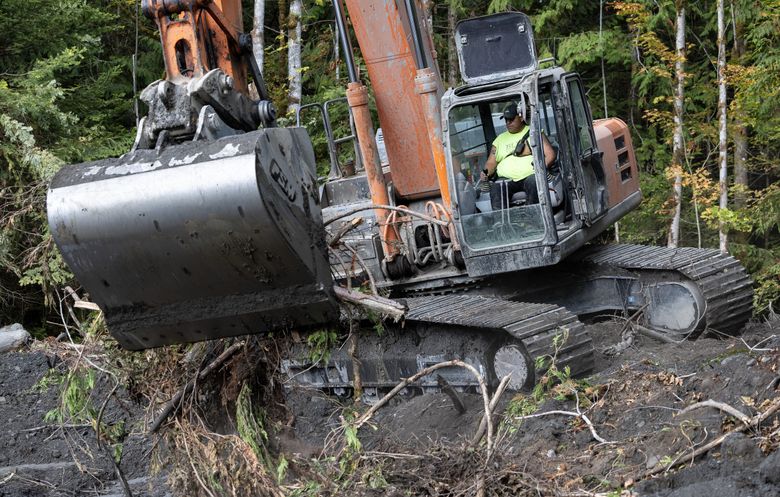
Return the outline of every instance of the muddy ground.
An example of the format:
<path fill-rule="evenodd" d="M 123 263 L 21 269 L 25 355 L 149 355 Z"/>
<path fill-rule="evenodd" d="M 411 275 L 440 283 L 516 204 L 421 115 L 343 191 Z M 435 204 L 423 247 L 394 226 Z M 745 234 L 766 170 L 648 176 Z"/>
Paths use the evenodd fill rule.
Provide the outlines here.
<path fill-rule="evenodd" d="M 441 394 L 394 400 L 357 433 L 361 442 L 359 457 L 351 459 L 359 478 L 312 482 L 312 459 L 339 445 L 338 429 L 346 412 L 338 401 L 315 392 L 295 391 L 286 398 L 286 407 L 272 410 L 278 418 L 269 429 L 274 458 L 283 452 L 291 467 L 279 488 L 282 493 L 300 495 L 477 495 L 481 488 L 485 495 L 601 495 L 694 496 L 780 496 L 780 417 L 773 415 L 754 426 L 732 435 L 691 462 L 679 464 L 690 453 L 742 425 L 736 417 L 709 406 L 680 415 L 682 408 L 709 399 L 731 406 L 749 417 L 759 415 L 780 400 L 780 320 L 770 322 L 750 325 L 741 338 L 705 338 L 681 344 L 667 344 L 639 336 L 635 345 L 614 358 L 600 352 L 617 341 L 622 324 L 607 321 L 588 325 L 597 347 L 597 371 L 584 382 L 569 383 L 579 395 L 564 390 L 548 393 L 534 411 L 537 417 L 520 420 L 521 408 L 530 402 L 530 396 L 502 395 L 491 458 L 486 462 L 484 441 L 475 448 L 470 443 L 483 412 L 479 395 L 461 395 L 467 411 L 460 415 L 448 396 Z M 53 349 L 39 342 L 29 350 L 0 355 L 0 497 L 33 496 L 127 496 L 116 475 L 123 474 L 133 496 L 160 497 L 173 494 L 166 482 L 166 468 L 150 467 L 151 454 L 158 440 L 145 434 L 149 416 L 144 400 L 120 387 L 112 393 L 113 381 L 98 373 L 91 393 L 98 408 L 111 396 L 99 416 L 104 430 L 121 427 L 99 448 L 93 425 L 43 419 L 62 402 L 54 377 L 67 370 Z M 595 435 L 581 417 L 547 412 L 580 410 L 591 421 Z M 114 448 L 121 445 L 120 473 L 110 462 Z"/>
<path fill-rule="evenodd" d="M 693 343 L 667 344 L 640 336 L 635 345 L 614 358 L 600 352 L 615 342 L 622 325 L 615 323 L 592 324 L 588 327 L 598 350 L 596 371 L 581 388 L 594 394 L 590 404 L 582 394 L 579 408 L 575 396 L 544 401 L 535 414 L 553 411 L 584 411 L 605 443 L 599 443 L 580 418 L 552 414 L 516 422 L 506 410 L 512 396 L 503 399 L 504 425 L 498 429 L 492 488 L 489 481 L 486 495 L 499 494 L 501 488 L 512 488 L 506 495 L 590 495 L 629 488 L 639 496 L 780 496 L 780 416 L 771 416 L 757 428 L 728 436 L 723 443 L 687 464 L 674 468 L 676 461 L 739 425 L 735 418 L 709 407 L 680 415 L 682 409 L 697 402 L 712 400 L 731 406 L 750 417 L 780 400 L 780 322 L 776 322 L 750 325 L 740 339 L 701 338 Z M 481 396 L 463 396 L 469 411 L 460 415 L 449 398 L 442 394 L 401 401 L 379 412 L 372 429 L 360 430 L 367 452 L 400 454 L 384 471 L 389 495 L 403 495 L 411 486 L 414 495 L 436 495 L 437 482 L 454 494 L 473 495 L 477 491 L 472 466 L 483 461 L 466 459 L 457 448 L 468 446 L 483 412 Z M 336 408 L 330 400 L 314 394 L 299 401 L 296 429 L 301 438 L 321 441 L 338 423 Z M 427 455 L 422 461 L 410 455 Z M 408 464 L 397 463 L 406 456 Z"/>
<path fill-rule="evenodd" d="M 46 414 L 57 409 L 62 401 L 57 381 L 68 370 L 57 355 L 47 351 L 45 344 L 37 343 L 34 350 L 0 354 L 0 497 L 35 496 L 124 496 L 115 468 L 110 462 L 114 447 L 104 444 L 99 448 L 94 427 L 86 422 L 67 419 L 51 420 Z M 102 413 L 101 425 L 105 427 L 124 426 L 117 442 L 122 444 L 121 471 L 134 495 L 156 497 L 167 495 L 163 479 L 150 475 L 148 462 L 152 443 L 143 430 L 143 407 L 132 400 L 124 389 L 118 389 Z M 102 400 L 109 396 L 113 386 L 105 376 L 96 375 L 96 384 L 91 389 L 93 398 Z"/>

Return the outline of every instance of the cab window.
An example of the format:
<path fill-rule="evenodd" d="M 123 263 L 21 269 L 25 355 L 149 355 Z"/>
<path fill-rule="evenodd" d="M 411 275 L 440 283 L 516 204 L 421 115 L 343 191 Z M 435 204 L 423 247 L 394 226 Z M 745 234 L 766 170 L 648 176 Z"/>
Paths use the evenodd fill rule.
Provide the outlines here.
<path fill-rule="evenodd" d="M 475 181 L 479 176 L 480 166 L 486 161 L 489 148 L 483 128 L 483 122 L 477 105 L 465 105 L 453 109 L 450 113 L 450 145 L 453 161 L 456 166 L 456 172 L 462 172 L 469 181 Z"/>
<path fill-rule="evenodd" d="M 449 113 L 449 139 L 452 164 L 465 244 L 474 250 L 491 249 L 521 243 L 537 242 L 544 237 L 546 231 L 540 204 L 527 205 L 521 201 L 512 201 L 504 208 L 494 211 L 491 205 L 490 183 L 479 178 L 495 137 L 506 130 L 506 123 L 502 120 L 503 110 L 510 102 L 516 102 L 519 97 L 454 107 Z M 550 119 L 554 121 L 550 101 Z M 551 131 L 545 125 L 545 132 Z"/>
<path fill-rule="evenodd" d="M 558 144 L 558 132 L 555 117 L 555 110 L 550 85 L 546 85 L 539 88 L 539 113 L 542 127 L 544 133 L 553 144 Z"/>
<path fill-rule="evenodd" d="M 575 79 L 569 79 L 567 83 L 578 137 L 580 145 L 580 153 L 584 154 L 594 148 L 593 139 L 590 130 L 590 123 L 586 106 L 586 102 L 582 92 L 579 80 Z"/>

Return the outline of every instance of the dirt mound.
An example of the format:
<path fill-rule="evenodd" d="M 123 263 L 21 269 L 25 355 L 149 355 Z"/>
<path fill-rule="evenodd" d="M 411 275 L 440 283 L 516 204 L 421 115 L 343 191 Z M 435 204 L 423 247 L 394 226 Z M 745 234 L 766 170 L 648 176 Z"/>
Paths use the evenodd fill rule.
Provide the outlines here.
<path fill-rule="evenodd" d="M 764 342 L 760 349 L 751 350 L 747 344 L 763 340 L 765 328 L 744 337 L 745 341 L 705 339 L 683 344 L 659 344 L 648 339 L 615 360 L 601 357 L 604 368 L 588 381 L 603 391 L 586 411 L 600 436 L 611 443 L 596 443 L 592 435 L 579 419 L 557 416 L 528 419 L 519 426 L 510 444 L 523 449 L 517 451 L 518 460 L 540 474 L 553 475 L 562 488 L 619 488 L 651 471 L 674 466 L 678 460 L 734 427 L 737 422 L 717 409 L 704 408 L 688 413 L 681 413 L 687 406 L 709 400 L 732 406 L 750 417 L 779 396 L 772 384 L 778 373 L 778 343 Z M 722 489 L 731 488 L 735 491 L 716 495 L 770 495 L 780 493 L 780 487 L 764 481 L 756 470 L 761 465 L 765 454 L 775 450 L 780 439 L 778 431 L 763 439 L 764 431 L 756 430 L 755 438 L 739 434 L 732 435 L 722 446 L 707 453 L 706 457 L 677 472 L 658 471 L 659 477 L 645 479 L 636 486 L 640 492 L 666 495 L 669 489 L 675 489 L 675 495 L 703 495 L 701 485 L 721 478 Z M 540 413 L 556 410 L 576 411 L 572 399 L 548 401 L 539 408 Z M 610 341 L 614 326 L 592 326 L 591 332 L 599 345 Z M 777 416 L 762 425 L 777 428 Z"/>

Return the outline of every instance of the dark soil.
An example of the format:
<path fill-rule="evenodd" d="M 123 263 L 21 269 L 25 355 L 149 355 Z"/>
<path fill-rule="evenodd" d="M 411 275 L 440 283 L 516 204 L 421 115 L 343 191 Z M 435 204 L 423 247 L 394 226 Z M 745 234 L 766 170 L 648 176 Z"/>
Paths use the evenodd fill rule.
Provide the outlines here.
<path fill-rule="evenodd" d="M 580 407 L 588 415 L 599 435 L 610 443 L 598 444 L 585 424 L 572 416 L 550 415 L 507 424 L 499 432 L 494 460 L 495 492 L 512 484 L 512 472 L 522 474 L 523 484 L 517 487 L 517 495 L 525 488 L 533 495 L 571 494 L 620 490 L 626 487 L 641 496 L 780 496 L 780 416 L 772 417 L 758 430 L 730 435 L 723 444 L 686 465 L 645 478 L 641 475 L 657 465 L 669 465 L 680 457 L 739 425 L 737 420 L 713 408 L 702 408 L 681 416 L 677 414 L 686 406 L 709 399 L 728 404 L 751 417 L 780 395 L 777 379 L 780 372 L 780 323 L 750 325 L 741 338 L 705 338 L 680 344 L 667 344 L 639 336 L 635 345 L 614 358 L 599 352 L 616 341 L 622 326 L 611 321 L 588 326 L 598 350 L 596 373 L 585 381 L 600 393 L 593 405 Z M 481 396 L 462 395 L 468 411 L 459 415 L 448 396 L 441 394 L 396 401 L 379 411 L 373 421 L 373 428 L 361 428 L 360 435 L 367 453 L 428 454 L 427 465 L 397 457 L 382 467 L 389 489 L 413 490 L 413 495 L 430 495 L 419 487 L 421 481 L 438 482 L 454 494 L 474 495 L 474 491 L 457 480 L 471 478 L 479 460 L 468 461 L 468 445 L 483 413 Z M 295 429 L 299 437 L 317 447 L 339 423 L 339 404 L 315 394 L 291 394 L 289 405 L 297 414 Z M 548 400 L 539 407 L 538 414 L 553 410 L 576 411 L 574 396 L 563 400 Z M 506 394 L 502 405 L 506 407 L 512 395 Z"/>
<path fill-rule="evenodd" d="M 60 404 L 60 393 L 57 385 L 45 387 L 41 381 L 47 377 L 53 378 L 65 368 L 56 356 L 39 350 L 0 354 L 0 497 L 43 496 L 80 496 L 85 495 L 119 497 L 125 495 L 119 485 L 110 453 L 98 447 L 94 429 L 84 423 L 64 421 L 62 425 L 43 420 L 46 414 Z M 101 421 L 109 427 L 123 421 L 126 433 L 121 435 L 122 455 L 119 466 L 135 497 L 161 497 L 167 495 L 162 477 L 150 477 L 148 464 L 151 443 L 141 430 L 142 409 L 130 399 L 124 389 L 119 388 L 107 402 Z M 99 377 L 90 398 L 99 409 L 113 388 L 104 377 Z"/>
<path fill-rule="evenodd" d="M 643 337 L 616 358 L 597 353 L 597 372 L 586 380 L 594 399 L 578 406 L 573 397 L 543 401 L 536 413 L 558 410 L 575 411 L 578 407 L 589 416 L 598 434 L 610 443 L 598 443 L 584 423 L 574 416 L 550 415 L 519 421 L 506 414 L 514 395 L 505 393 L 500 407 L 504 417 L 497 422 L 496 453 L 486 467 L 483 451 L 469 447 L 482 413 L 482 396 L 462 394 L 466 412 L 459 414 L 448 396 L 441 394 L 395 399 L 358 432 L 362 445 L 359 469 L 366 472 L 351 487 L 328 495 L 475 495 L 477 478 L 483 479 L 486 495 L 601 495 L 628 488 L 624 495 L 669 496 L 780 496 L 780 418 L 774 415 L 759 429 L 730 435 L 724 443 L 691 462 L 651 476 L 642 475 L 652 468 L 667 464 L 740 425 L 733 417 L 709 407 L 678 416 L 685 406 L 710 399 L 730 405 L 751 417 L 766 408 L 766 402 L 780 397 L 780 323 L 750 325 L 741 338 L 706 338 L 680 344 L 665 344 Z M 64 427 L 44 421 L 45 414 L 60 404 L 58 387 L 41 388 L 41 380 L 51 371 L 66 370 L 52 350 L 38 341 L 33 350 L 0 355 L 0 497 L 33 496 L 124 496 L 108 453 L 98 448 L 92 426 Z M 287 479 L 306 476 L 304 465 L 339 444 L 337 430 L 346 414 L 343 403 L 313 391 L 297 390 L 286 397 L 287 413 L 279 412 L 271 432 L 271 450 L 293 462 Z M 135 497 L 161 497 L 169 494 L 164 479 L 149 467 L 154 440 L 144 433 L 144 407 L 120 387 L 107 402 L 102 421 L 110 425 L 125 421 L 120 467 Z M 621 324 L 609 322 L 588 325 L 599 352 L 616 341 Z M 90 399 L 98 407 L 107 399 L 113 384 L 101 374 Z"/>

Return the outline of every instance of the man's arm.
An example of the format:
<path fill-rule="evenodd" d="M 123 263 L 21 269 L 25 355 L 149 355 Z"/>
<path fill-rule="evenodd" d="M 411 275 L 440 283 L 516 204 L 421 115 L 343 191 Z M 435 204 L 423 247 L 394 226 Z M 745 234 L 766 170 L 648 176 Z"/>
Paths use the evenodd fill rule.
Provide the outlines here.
<path fill-rule="evenodd" d="M 548 169 L 555 161 L 557 157 L 556 152 L 553 146 L 552 146 L 544 133 L 542 133 L 543 143 L 543 148 L 545 160 L 545 164 Z"/>
<path fill-rule="evenodd" d="M 555 161 L 557 156 L 555 149 L 551 144 L 544 133 L 544 132 L 541 133 L 543 144 L 543 152 L 545 160 L 545 165 L 548 169 Z M 526 143 L 522 151 L 522 155 L 527 155 L 531 154 L 530 144 Z"/>
<path fill-rule="evenodd" d="M 496 154 L 496 148 L 497 147 L 493 146 L 487 160 L 485 164 L 485 168 L 487 169 L 487 176 L 483 171 L 481 174 L 482 179 L 485 180 L 491 176 L 495 173 L 497 167 Z"/>

